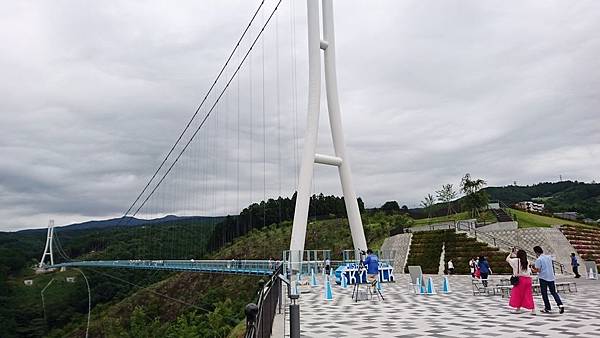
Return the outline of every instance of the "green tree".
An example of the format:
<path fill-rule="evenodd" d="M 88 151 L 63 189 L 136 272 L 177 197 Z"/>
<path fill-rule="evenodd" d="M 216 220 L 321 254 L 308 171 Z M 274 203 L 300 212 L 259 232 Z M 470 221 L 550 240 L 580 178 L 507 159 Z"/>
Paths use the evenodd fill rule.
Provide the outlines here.
<path fill-rule="evenodd" d="M 488 205 L 489 198 L 488 194 L 481 189 L 488 183 L 482 179 L 473 179 L 469 173 L 466 173 L 461 182 L 461 192 L 465 193 L 464 204 L 465 208 L 470 211 L 472 217 L 479 217 L 479 210 L 483 208 Z"/>
<path fill-rule="evenodd" d="M 400 211 L 400 208 L 398 203 L 396 202 L 398 201 L 387 201 L 382 205 L 380 209 L 386 213 L 389 214 L 395 213 Z"/>
<path fill-rule="evenodd" d="M 437 191 L 436 190 L 436 195 L 437 199 L 443 203 L 447 203 L 447 215 L 450 215 L 454 211 L 452 208 L 452 201 L 457 198 L 457 193 L 454 189 L 452 184 L 447 184 L 443 185 L 441 190 Z"/>
<path fill-rule="evenodd" d="M 434 196 L 430 194 L 428 194 L 421 203 L 421 205 L 426 211 L 429 219 L 431 218 L 432 210 L 433 205 L 434 207 L 435 201 L 436 201 Z"/>

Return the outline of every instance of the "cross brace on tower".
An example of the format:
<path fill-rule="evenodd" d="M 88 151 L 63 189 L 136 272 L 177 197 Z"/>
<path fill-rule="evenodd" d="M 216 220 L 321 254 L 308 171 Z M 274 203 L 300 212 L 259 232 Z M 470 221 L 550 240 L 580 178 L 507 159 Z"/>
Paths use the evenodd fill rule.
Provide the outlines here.
<path fill-rule="evenodd" d="M 357 200 L 352 181 L 350 166 L 345 147 L 338 93 L 335 59 L 335 43 L 332 0 L 322 0 L 323 40 L 321 38 L 318 0 L 307 0 L 308 42 L 309 69 L 308 106 L 308 116 L 305 134 L 305 140 L 301 163 L 297 195 L 290 248 L 291 252 L 298 252 L 304 249 L 310 197 L 310 190 L 314 173 L 313 163 L 337 166 L 338 169 L 354 247 L 355 250 L 366 250 L 367 246 Z M 316 154 L 316 148 L 317 144 L 321 89 L 321 60 L 320 49 L 324 54 L 324 65 L 326 97 L 335 156 Z"/>

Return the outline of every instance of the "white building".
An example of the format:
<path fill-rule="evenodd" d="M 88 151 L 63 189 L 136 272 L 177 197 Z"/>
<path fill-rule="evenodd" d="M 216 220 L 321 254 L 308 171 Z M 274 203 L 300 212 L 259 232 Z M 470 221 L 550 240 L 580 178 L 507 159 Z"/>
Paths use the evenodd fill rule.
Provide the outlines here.
<path fill-rule="evenodd" d="M 544 204 L 542 203 L 537 203 L 530 201 L 523 201 L 517 203 L 516 206 L 521 209 L 524 210 L 531 212 L 536 212 L 540 213 L 543 212 L 544 208 Z"/>
<path fill-rule="evenodd" d="M 75 277 L 66 277 L 66 282 L 73 283 L 75 282 Z"/>
<path fill-rule="evenodd" d="M 30 286 L 33 285 L 33 280 L 29 279 L 25 280 L 24 279 L 24 283 L 26 286 Z"/>

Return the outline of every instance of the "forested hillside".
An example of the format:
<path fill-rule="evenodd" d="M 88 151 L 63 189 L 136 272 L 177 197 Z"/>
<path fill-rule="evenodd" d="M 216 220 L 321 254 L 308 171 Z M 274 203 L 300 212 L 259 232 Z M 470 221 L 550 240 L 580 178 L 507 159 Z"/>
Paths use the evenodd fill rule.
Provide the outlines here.
<path fill-rule="evenodd" d="M 560 182 L 546 182 L 528 186 L 524 186 L 512 185 L 500 187 L 486 187 L 481 190 L 487 194 L 490 201 L 499 201 L 508 206 L 513 206 L 515 203 L 523 201 L 537 201 L 545 204 L 546 213 L 572 211 L 576 211 L 584 217 L 595 219 L 600 219 L 600 184 L 568 181 Z M 439 202 L 431 207 L 431 215 L 434 217 L 445 216 L 447 212 L 447 205 Z M 427 217 L 427 213 L 424 208 L 416 208 L 410 209 L 406 208 L 404 211 L 412 217 L 418 219 Z M 452 202 L 452 209 L 457 212 L 466 211 L 464 208 L 464 197 L 460 197 Z"/>
<path fill-rule="evenodd" d="M 259 278 L 194 274 L 181 274 L 151 271 L 83 269 L 90 282 L 93 311 L 92 336 L 220 337 L 241 320 L 243 306 L 253 300 Z M 270 257 L 278 258 L 289 245 L 294 202 L 294 197 L 254 204 L 245 209 L 240 216 L 229 216 L 220 222 L 186 219 L 128 227 L 88 228 L 79 230 L 72 228 L 56 229 L 55 260 L 60 261 L 66 259 L 60 255 L 77 259 L 202 259 L 213 258 L 264 259 Z M 31 268 L 42 253 L 46 231 L 25 231 L 12 233 L 0 233 L 0 309 L 0 337 L 81 336 L 87 310 L 87 291 L 82 276 L 75 270 L 35 276 Z M 344 221 L 334 217 L 345 214 L 343 198 L 319 195 L 311 198 L 311 220 L 318 219 L 318 224 L 311 224 L 307 236 L 307 247 L 344 249 L 352 247 L 349 231 Z M 373 218 L 376 226 L 366 226 L 368 236 L 380 243 L 393 225 L 384 217 L 380 220 Z M 45 294 L 45 307 L 42 307 L 40 292 L 53 279 Z M 34 279 L 34 286 L 23 285 L 24 279 Z M 66 277 L 76 277 L 76 283 L 66 283 Z M 199 335 L 185 335 L 186 329 Z"/>

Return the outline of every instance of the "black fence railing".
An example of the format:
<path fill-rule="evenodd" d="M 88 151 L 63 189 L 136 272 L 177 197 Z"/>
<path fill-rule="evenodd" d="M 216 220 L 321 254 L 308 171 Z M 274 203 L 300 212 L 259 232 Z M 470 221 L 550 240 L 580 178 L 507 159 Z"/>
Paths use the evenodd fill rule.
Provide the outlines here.
<path fill-rule="evenodd" d="M 274 319 L 277 312 L 281 312 L 281 305 L 282 283 L 279 276 L 283 271 L 283 265 L 279 265 L 269 280 L 261 288 L 258 293 L 258 301 L 256 307 L 256 313 L 249 316 L 247 312 L 247 324 L 245 338 L 268 338 L 271 336 Z"/>

